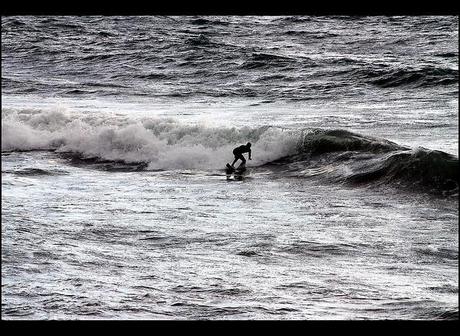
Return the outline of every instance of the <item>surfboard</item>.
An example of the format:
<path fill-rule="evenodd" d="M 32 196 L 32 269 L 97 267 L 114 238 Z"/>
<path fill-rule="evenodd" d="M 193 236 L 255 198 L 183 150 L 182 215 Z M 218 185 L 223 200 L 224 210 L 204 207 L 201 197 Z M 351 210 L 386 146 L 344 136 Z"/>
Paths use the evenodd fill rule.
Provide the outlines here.
<path fill-rule="evenodd" d="M 226 165 L 226 168 L 227 180 L 234 180 L 241 181 L 243 178 L 244 173 L 246 172 L 246 168 L 245 165 L 241 164 L 240 166 L 236 168 L 232 167 L 228 162 Z"/>
<path fill-rule="evenodd" d="M 245 165 L 241 164 L 240 166 L 236 168 L 232 167 L 228 162 L 226 165 L 226 171 L 230 173 L 234 173 L 233 172 L 237 173 L 241 173 L 245 171 L 246 171 L 246 169 Z"/>

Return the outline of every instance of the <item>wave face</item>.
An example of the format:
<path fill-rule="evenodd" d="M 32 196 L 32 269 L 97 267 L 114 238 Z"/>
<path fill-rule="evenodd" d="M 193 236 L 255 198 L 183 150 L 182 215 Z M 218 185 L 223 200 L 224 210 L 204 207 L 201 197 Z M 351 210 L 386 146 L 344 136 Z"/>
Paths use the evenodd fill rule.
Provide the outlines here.
<path fill-rule="evenodd" d="M 458 158 L 448 153 L 419 147 L 414 149 L 396 144 L 390 141 L 361 135 L 344 130 L 314 130 L 302 135 L 297 146 L 297 154 L 282 158 L 271 163 L 291 176 L 304 177 L 319 177 L 337 183 L 346 183 L 354 185 L 396 185 L 423 190 L 435 194 L 447 196 L 458 195 L 459 178 L 458 173 Z"/>
<path fill-rule="evenodd" d="M 139 120 L 82 116 L 70 118 L 64 111 L 16 110 L 4 109 L 2 119 L 2 152 L 15 151 L 52 150 L 84 163 L 108 163 L 107 168 L 133 167 L 137 169 L 158 170 L 191 169 L 211 170 L 220 169 L 233 158 L 232 149 L 249 141 L 253 144 L 253 160 L 249 162 L 252 167 L 276 170 L 283 176 L 303 178 L 319 178 L 335 183 L 346 183 L 356 185 L 376 185 L 387 184 L 421 188 L 429 192 L 444 195 L 454 195 L 458 193 L 458 158 L 447 153 L 423 148 L 411 148 L 383 139 L 363 135 L 340 129 L 312 129 L 292 130 L 268 126 L 252 128 L 220 128 L 203 125 L 185 125 L 173 119 L 158 119 L 146 118 Z"/>
<path fill-rule="evenodd" d="M 68 97 L 143 96 L 163 98 L 206 97 L 248 98 L 283 101 L 315 100 L 333 97 L 360 98 L 364 92 L 373 95 L 382 95 L 395 90 L 401 95 L 408 89 L 428 90 L 435 88 L 444 94 L 457 96 L 458 90 L 458 17 L 371 17 L 361 18 L 339 17 L 243 17 L 239 16 L 179 17 L 71 17 L 27 17 L 6 17 L 2 19 L 2 90 L 4 94 L 43 94 Z"/>
<path fill-rule="evenodd" d="M 299 151 L 313 155 L 317 155 L 325 153 L 344 151 L 354 151 L 371 152 L 376 153 L 393 151 L 407 148 L 396 144 L 387 140 L 374 138 L 357 134 L 344 130 L 314 130 L 302 135 Z"/>

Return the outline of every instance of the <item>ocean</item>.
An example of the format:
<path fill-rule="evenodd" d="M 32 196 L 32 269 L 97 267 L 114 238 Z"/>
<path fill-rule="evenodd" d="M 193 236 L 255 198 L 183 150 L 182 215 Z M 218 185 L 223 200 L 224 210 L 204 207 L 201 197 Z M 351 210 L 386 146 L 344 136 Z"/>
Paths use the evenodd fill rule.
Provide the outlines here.
<path fill-rule="evenodd" d="M 3 16 L 2 22 L 2 161 L 2 319 L 15 320 L 134 319 L 157 320 L 458 320 L 458 16 Z M 232 149 L 251 141 L 252 152 L 243 175 L 227 174 L 225 164 L 234 160 Z"/>

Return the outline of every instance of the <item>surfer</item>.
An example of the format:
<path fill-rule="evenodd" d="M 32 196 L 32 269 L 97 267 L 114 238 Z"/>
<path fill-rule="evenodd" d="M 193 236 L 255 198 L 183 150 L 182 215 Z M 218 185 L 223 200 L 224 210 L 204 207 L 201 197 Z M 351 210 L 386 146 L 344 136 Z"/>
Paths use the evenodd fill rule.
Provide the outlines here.
<path fill-rule="evenodd" d="M 239 158 L 242 162 L 241 165 L 245 165 L 246 161 L 243 155 L 243 153 L 249 153 L 248 157 L 250 161 L 251 159 L 252 161 L 251 154 L 251 144 L 249 141 L 246 145 L 242 145 L 238 147 L 233 150 L 233 155 L 234 153 L 235 158 L 232 164 L 231 163 L 231 167 L 234 167 L 234 165 Z"/>

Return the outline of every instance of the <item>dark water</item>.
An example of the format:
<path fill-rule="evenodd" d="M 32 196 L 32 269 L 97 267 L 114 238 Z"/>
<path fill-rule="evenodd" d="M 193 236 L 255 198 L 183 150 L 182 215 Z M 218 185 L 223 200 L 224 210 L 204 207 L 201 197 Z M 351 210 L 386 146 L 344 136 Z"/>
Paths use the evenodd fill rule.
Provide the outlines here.
<path fill-rule="evenodd" d="M 2 87 L 4 94 L 33 93 L 70 96 L 118 96 L 191 97 L 199 99 L 251 97 L 267 101 L 277 100 L 289 101 L 343 98 L 355 99 L 364 95 L 395 94 L 410 96 L 420 93 L 420 89 L 442 96 L 456 96 L 458 92 L 458 17 L 442 17 L 204 17 L 8 17 L 2 18 Z"/>

